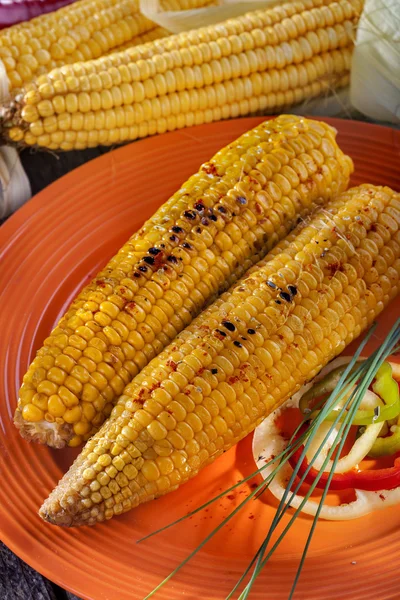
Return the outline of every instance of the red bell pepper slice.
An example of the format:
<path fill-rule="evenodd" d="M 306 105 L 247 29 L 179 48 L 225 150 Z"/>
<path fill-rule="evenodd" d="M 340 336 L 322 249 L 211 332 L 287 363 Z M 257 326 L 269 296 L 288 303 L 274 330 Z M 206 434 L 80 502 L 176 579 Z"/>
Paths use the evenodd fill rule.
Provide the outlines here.
<path fill-rule="evenodd" d="M 329 487 L 330 490 L 356 489 L 370 491 L 392 490 L 400 486 L 400 457 L 396 457 L 393 467 L 361 471 L 350 471 L 346 473 L 333 474 Z M 293 469 L 297 466 L 300 461 L 302 451 L 305 449 L 302 444 L 289 459 L 289 463 Z M 321 472 L 313 467 L 312 467 L 303 480 L 309 485 L 313 484 Z M 321 476 L 316 485 L 317 488 L 325 489 L 330 472 L 322 472 Z M 303 476 L 309 465 L 308 461 L 305 457 L 298 471 L 298 476 Z M 305 427 L 299 431 L 298 437 L 304 432 Z"/>

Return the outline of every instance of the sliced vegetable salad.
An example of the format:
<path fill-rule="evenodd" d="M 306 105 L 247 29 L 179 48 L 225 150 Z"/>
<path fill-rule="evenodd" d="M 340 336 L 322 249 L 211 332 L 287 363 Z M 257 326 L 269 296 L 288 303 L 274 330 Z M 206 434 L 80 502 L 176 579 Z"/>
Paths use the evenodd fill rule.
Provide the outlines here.
<path fill-rule="evenodd" d="M 400 365 L 392 361 L 385 360 L 377 370 L 370 385 L 364 389 L 358 407 L 354 411 L 354 400 L 360 382 L 364 360 L 357 361 L 349 372 L 353 382 L 339 385 L 351 357 L 341 357 L 331 362 L 312 382 L 305 386 L 282 406 L 267 417 L 255 432 L 253 444 L 254 455 L 258 468 L 265 467 L 261 472 L 264 479 L 271 479 L 268 488 L 273 495 L 281 501 L 293 472 L 297 468 L 297 475 L 303 479 L 303 485 L 324 489 L 328 486 L 329 492 L 340 492 L 344 490 L 355 490 L 355 500 L 341 502 L 339 493 L 339 504 L 334 506 L 327 504 L 322 507 L 319 517 L 335 520 L 358 518 L 374 510 L 400 503 L 400 427 Z M 335 394 L 335 388 L 342 393 L 315 430 L 305 453 L 304 439 L 329 398 Z M 349 418 L 352 410 L 350 431 L 342 452 L 333 459 L 332 450 L 338 438 L 342 439 L 341 424 Z M 297 445 L 286 463 L 270 478 L 276 467 L 274 458 L 286 451 L 290 443 Z M 301 506 L 301 512 L 315 516 L 320 501 L 311 497 Z M 304 495 L 297 493 L 291 499 L 290 505 L 296 509 L 304 502 Z M 394 457 L 390 465 L 380 464 L 384 456 Z M 376 460 L 371 466 L 371 458 Z"/>

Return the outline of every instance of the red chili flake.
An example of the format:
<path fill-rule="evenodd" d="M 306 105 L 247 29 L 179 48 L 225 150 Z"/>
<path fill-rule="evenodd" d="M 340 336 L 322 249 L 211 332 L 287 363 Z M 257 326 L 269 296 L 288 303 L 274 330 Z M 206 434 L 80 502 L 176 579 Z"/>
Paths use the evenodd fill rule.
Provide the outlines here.
<path fill-rule="evenodd" d="M 164 261 L 164 254 L 165 253 L 161 252 L 155 256 L 154 259 L 154 265 L 157 270 L 163 265 Z"/>
<path fill-rule="evenodd" d="M 211 162 L 209 162 L 202 165 L 201 169 L 208 174 L 219 176 L 217 170 L 216 166 Z"/>
<path fill-rule="evenodd" d="M 105 282 L 101 280 L 96 280 L 96 285 L 97 285 L 102 288 L 105 288 L 106 286 Z"/>
<path fill-rule="evenodd" d="M 263 213 L 263 209 L 261 205 L 257 202 L 255 204 L 255 210 L 258 214 L 262 214 Z"/>
<path fill-rule="evenodd" d="M 177 370 L 177 366 L 178 366 L 176 362 L 171 359 L 169 359 L 166 364 L 167 364 L 167 366 L 171 367 L 172 370 L 175 371 Z"/>
<path fill-rule="evenodd" d="M 227 494 L 227 499 L 229 500 L 233 500 L 235 499 L 235 495 L 233 494 L 229 494 L 228 496 Z"/>
<path fill-rule="evenodd" d="M 241 380 L 240 379 L 238 376 L 232 376 L 228 379 L 228 383 L 233 384 L 234 384 Z"/>
<path fill-rule="evenodd" d="M 339 271 L 343 271 L 343 265 L 338 261 L 339 262 L 328 264 L 327 267 L 328 271 L 329 269 L 329 273 L 332 277 L 333 276 Z"/>
<path fill-rule="evenodd" d="M 252 514 L 247 517 L 251 520 L 255 518 L 253 514 Z"/>
<path fill-rule="evenodd" d="M 370 231 L 375 232 L 378 230 L 378 224 L 376 223 L 372 223 L 370 229 Z"/>
<path fill-rule="evenodd" d="M 136 303 L 132 301 L 133 302 L 128 302 L 125 307 L 126 310 L 129 311 L 134 310 L 136 306 Z"/>

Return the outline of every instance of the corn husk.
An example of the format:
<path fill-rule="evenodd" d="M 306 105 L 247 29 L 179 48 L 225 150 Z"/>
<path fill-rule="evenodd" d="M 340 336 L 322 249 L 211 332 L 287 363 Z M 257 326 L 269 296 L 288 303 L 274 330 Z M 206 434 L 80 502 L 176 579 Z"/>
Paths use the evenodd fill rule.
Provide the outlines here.
<path fill-rule="evenodd" d="M 239 16 L 247 12 L 261 9 L 278 4 L 282 0 L 246 0 L 242 1 L 234 0 L 218 0 L 216 5 L 197 9 L 177 11 L 163 11 L 160 0 L 140 0 L 140 9 L 143 14 L 158 25 L 163 27 L 172 33 L 177 33 L 217 23 L 232 18 Z"/>

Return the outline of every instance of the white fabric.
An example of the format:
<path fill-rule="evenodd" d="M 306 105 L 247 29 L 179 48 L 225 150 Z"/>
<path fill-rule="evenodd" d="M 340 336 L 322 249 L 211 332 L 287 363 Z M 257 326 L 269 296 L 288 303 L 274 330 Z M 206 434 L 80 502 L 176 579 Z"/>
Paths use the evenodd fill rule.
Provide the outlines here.
<path fill-rule="evenodd" d="M 354 107 L 370 118 L 400 124 L 400 0 L 367 0 L 357 30 L 356 46 L 353 55 L 351 77 L 351 101 Z"/>
<path fill-rule="evenodd" d="M 160 8 L 160 4 L 159 0 L 140 0 L 140 10 L 149 19 L 173 33 L 177 33 L 205 26 L 223 21 L 243 14 L 247 12 L 264 8 L 274 4 L 278 4 L 277 0 L 247 0 L 239 2 L 236 0 L 220 0 L 218 5 L 189 10 L 177 11 L 164 11 Z"/>
<path fill-rule="evenodd" d="M 21 163 L 17 149 L 10 147 L 2 146 L 0 149 L 0 219 L 4 219 L 14 212 L 28 200 L 32 196 L 30 183 Z"/>
<path fill-rule="evenodd" d="M 1 59 L 0 60 L 0 105 L 4 104 L 9 98 L 10 97 L 9 88 L 9 83 L 5 67 Z"/>

